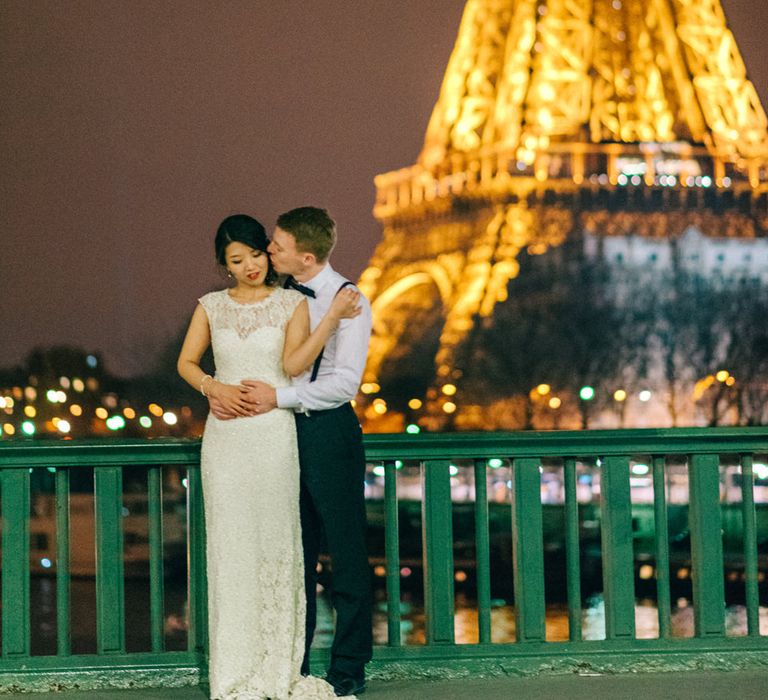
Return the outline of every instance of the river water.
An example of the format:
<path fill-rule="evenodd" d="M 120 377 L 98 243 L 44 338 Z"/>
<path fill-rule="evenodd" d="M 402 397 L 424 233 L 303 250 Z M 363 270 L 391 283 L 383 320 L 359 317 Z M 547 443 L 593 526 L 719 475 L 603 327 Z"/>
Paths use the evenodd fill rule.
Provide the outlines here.
<path fill-rule="evenodd" d="M 457 644 L 472 644 L 479 642 L 477 603 L 460 595 L 456 599 L 455 623 L 454 627 Z M 422 603 L 405 601 L 401 605 L 401 644 L 416 645 L 425 643 L 424 609 Z M 492 605 L 491 616 L 491 640 L 497 643 L 514 642 L 516 629 L 514 606 L 496 600 Z M 582 638 L 586 640 L 599 640 L 605 638 L 605 619 L 604 602 L 602 596 L 595 596 L 586 602 L 582 614 Z M 638 601 L 635 607 L 636 636 L 640 639 L 650 639 L 659 637 L 658 613 L 654 600 Z M 548 604 L 546 611 L 546 641 L 569 641 L 568 607 L 562 604 Z M 693 607 L 681 599 L 673 610 L 671 620 L 671 629 L 673 637 L 692 637 L 694 633 Z M 726 608 L 726 634 L 730 636 L 747 635 L 746 610 L 744 606 L 735 605 Z M 387 626 L 386 603 L 380 602 L 374 610 L 374 644 L 387 644 Z M 316 640 L 316 646 L 330 646 L 332 631 L 332 618 L 326 598 L 321 596 L 325 624 L 322 628 L 322 636 Z M 761 634 L 768 634 L 768 607 L 760 607 Z"/>
<path fill-rule="evenodd" d="M 33 577 L 31 588 L 32 612 L 32 650 L 35 655 L 56 654 L 56 597 L 55 580 L 47 577 Z M 94 581 L 90 577 L 71 581 L 71 604 L 72 652 L 78 654 L 96 652 L 96 610 Z M 150 647 L 149 618 L 149 582 L 144 579 L 130 579 L 126 581 L 125 595 L 127 616 L 126 645 L 129 652 L 148 651 Z M 167 650 L 184 650 L 187 644 L 186 615 L 186 590 L 183 584 L 166 581 L 165 640 Z M 425 644 L 424 608 L 419 598 L 405 594 L 401 603 L 401 644 L 416 645 Z M 471 644 L 479 641 L 476 602 L 460 592 L 456 597 L 455 626 L 456 643 Z M 494 600 L 491 613 L 492 642 L 515 642 L 515 607 L 502 600 Z M 597 640 L 605 638 L 605 616 L 602 596 L 596 595 L 585 602 L 582 614 L 583 639 Z M 637 638 L 654 638 L 658 636 L 658 618 L 654 600 L 637 600 L 635 614 Z M 568 613 L 566 605 L 556 603 L 547 605 L 546 635 L 547 641 L 566 641 L 568 637 Z M 673 637 L 689 637 L 694 635 L 693 605 L 686 598 L 676 600 L 672 611 L 671 626 Z M 327 594 L 322 591 L 319 598 L 319 616 L 315 647 L 330 647 L 332 638 L 333 618 Z M 387 614 L 383 592 L 379 590 L 374 608 L 374 644 L 387 644 Z M 743 605 L 731 605 L 726 610 L 726 633 L 733 636 L 746 635 L 746 613 Z M 768 607 L 761 607 L 760 612 L 761 634 L 768 634 Z"/>

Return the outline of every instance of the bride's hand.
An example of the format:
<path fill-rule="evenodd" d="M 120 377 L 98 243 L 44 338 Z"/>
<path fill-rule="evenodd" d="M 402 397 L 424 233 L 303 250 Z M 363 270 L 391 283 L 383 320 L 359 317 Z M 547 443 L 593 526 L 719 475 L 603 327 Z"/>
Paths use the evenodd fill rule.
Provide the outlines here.
<path fill-rule="evenodd" d="M 225 411 L 220 401 L 210 395 L 208 395 L 209 410 L 216 418 L 223 421 L 235 419 L 240 416 L 228 411 Z"/>
<path fill-rule="evenodd" d="M 362 307 L 360 303 L 360 292 L 350 287 L 346 287 L 339 292 L 335 297 L 329 309 L 328 314 L 337 320 L 357 317 L 362 311 Z"/>
<path fill-rule="evenodd" d="M 248 387 L 240 385 L 233 385 L 225 384 L 215 381 L 211 385 L 208 391 L 209 395 L 218 401 L 221 407 L 224 411 L 238 416 L 250 416 L 254 414 L 254 408 L 249 399 L 248 394 Z"/>

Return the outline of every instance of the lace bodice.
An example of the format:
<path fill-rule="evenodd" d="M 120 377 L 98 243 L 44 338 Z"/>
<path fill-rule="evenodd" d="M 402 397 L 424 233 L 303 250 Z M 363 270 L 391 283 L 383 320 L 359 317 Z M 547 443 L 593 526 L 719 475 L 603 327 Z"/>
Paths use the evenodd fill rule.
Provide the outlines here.
<path fill-rule="evenodd" d="M 236 303 L 226 289 L 209 293 L 199 299 L 208 317 L 217 379 L 226 383 L 235 383 L 246 378 L 262 380 L 274 386 L 285 386 L 290 382 L 282 368 L 282 357 L 286 326 L 298 305 L 304 298 L 302 294 L 294 290 L 276 288 L 263 300 L 248 304 Z"/>

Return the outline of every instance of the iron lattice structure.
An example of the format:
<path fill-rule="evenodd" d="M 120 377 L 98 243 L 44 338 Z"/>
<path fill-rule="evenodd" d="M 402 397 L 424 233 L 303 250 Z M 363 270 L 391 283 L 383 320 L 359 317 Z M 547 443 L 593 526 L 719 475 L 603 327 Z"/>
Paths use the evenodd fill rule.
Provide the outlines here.
<path fill-rule="evenodd" d="M 708 236 L 756 237 L 768 232 L 768 121 L 718 0 L 469 0 L 417 164 L 376 177 L 377 197 L 374 212 L 385 233 L 359 283 L 374 305 L 374 333 L 365 379 L 370 398 L 396 374 L 398 363 L 417 363 L 431 377 L 426 385 L 407 389 L 423 396 L 423 424 L 439 429 L 445 421 L 443 385 L 461 385 L 461 345 L 479 319 L 491 317 L 496 304 L 506 299 L 508 282 L 519 273 L 518 254 L 540 255 L 579 232 L 675 238 L 692 225 Z M 366 417 L 373 423 L 380 413 L 367 401 Z"/>

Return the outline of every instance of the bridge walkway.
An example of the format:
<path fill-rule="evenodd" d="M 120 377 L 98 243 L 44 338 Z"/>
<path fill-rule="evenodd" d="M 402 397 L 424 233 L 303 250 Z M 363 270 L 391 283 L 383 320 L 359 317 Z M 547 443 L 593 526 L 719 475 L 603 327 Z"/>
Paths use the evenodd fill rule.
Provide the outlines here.
<path fill-rule="evenodd" d="M 597 700 L 603 698 L 614 700 L 635 700 L 646 698 L 661 700 L 721 700 L 729 697 L 741 700 L 764 700 L 768 695 L 768 665 L 765 670 L 733 671 L 729 672 L 697 671 L 678 673 L 654 673 L 607 675 L 571 675 L 482 679 L 469 678 L 437 681 L 423 680 L 370 681 L 367 690 L 360 700 L 510 700 L 552 700 L 557 697 L 572 700 Z M 196 688 L 131 690 L 105 690 L 35 694 L 13 694 L 4 697 L 31 700 L 158 700 L 208 700 L 204 689 Z"/>

